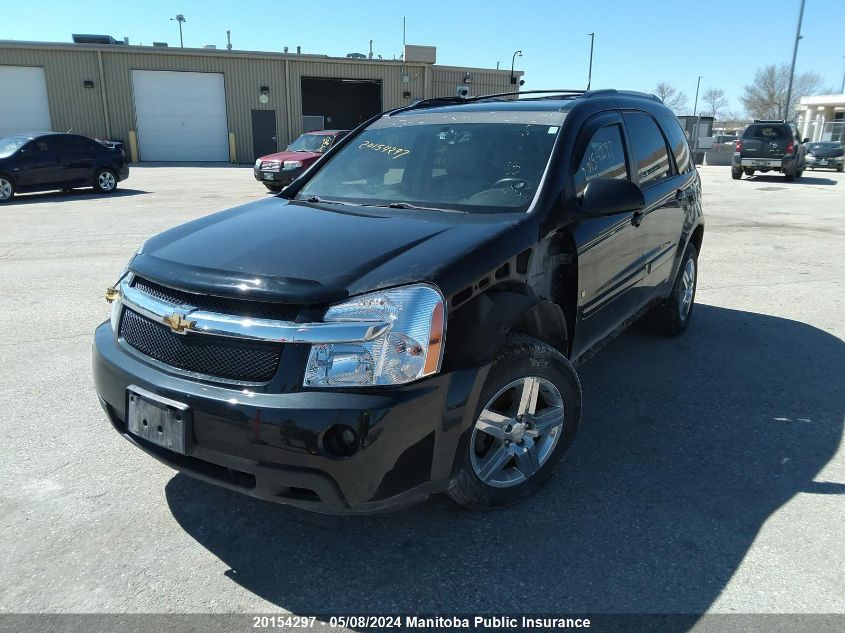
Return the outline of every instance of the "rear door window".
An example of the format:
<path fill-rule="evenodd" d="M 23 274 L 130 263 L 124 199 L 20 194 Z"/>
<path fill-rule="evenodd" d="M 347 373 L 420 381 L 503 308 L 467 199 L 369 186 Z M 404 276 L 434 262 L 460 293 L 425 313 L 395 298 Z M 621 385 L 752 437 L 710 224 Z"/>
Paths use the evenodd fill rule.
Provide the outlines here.
<path fill-rule="evenodd" d="M 678 172 L 682 174 L 692 170 L 692 164 L 688 142 L 679 122 L 674 117 L 664 116 L 661 121 L 674 157 Z M 725 139 L 732 139 L 733 137 L 722 136 Z"/>
<path fill-rule="evenodd" d="M 621 127 L 617 124 L 612 124 L 601 128 L 594 133 L 585 150 L 574 177 L 576 195 L 582 195 L 588 181 L 597 178 L 606 178 L 629 179 L 629 173 L 627 168 Z"/>
<path fill-rule="evenodd" d="M 656 123 L 649 115 L 639 112 L 625 112 L 623 116 L 629 135 L 631 144 L 636 155 L 639 184 L 642 187 L 648 186 L 671 176 L 672 172 L 666 141 Z"/>

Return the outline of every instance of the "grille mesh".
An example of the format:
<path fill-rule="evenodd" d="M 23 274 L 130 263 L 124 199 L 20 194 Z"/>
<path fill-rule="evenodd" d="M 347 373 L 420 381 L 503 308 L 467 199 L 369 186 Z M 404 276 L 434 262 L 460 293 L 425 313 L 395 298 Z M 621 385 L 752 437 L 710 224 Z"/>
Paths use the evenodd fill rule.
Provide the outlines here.
<path fill-rule="evenodd" d="M 127 343 L 142 353 L 170 366 L 202 374 L 233 380 L 252 382 L 266 382 L 274 375 L 281 355 L 282 345 L 238 342 L 232 342 L 205 336 L 175 334 L 168 327 L 154 322 L 127 308 L 123 313 L 120 326 L 120 334 Z"/>
<path fill-rule="evenodd" d="M 171 303 L 191 305 L 202 310 L 247 317 L 286 320 L 294 320 L 298 312 L 298 306 L 264 302 L 225 298 L 191 293 L 166 287 L 140 277 L 136 277 L 133 287 L 151 296 Z"/>

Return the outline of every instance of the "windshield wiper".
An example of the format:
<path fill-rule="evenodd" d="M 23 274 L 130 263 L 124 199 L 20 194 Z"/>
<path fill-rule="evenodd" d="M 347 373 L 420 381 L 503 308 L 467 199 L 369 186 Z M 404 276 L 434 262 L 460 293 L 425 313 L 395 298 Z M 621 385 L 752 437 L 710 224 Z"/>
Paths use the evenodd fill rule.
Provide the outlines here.
<path fill-rule="evenodd" d="M 412 204 L 412 203 L 396 201 L 385 205 L 371 205 L 377 207 L 383 207 L 395 209 L 405 209 L 428 210 L 457 213 L 467 213 L 464 211 L 458 210 L 424 206 Z"/>
<path fill-rule="evenodd" d="M 361 206 L 359 205 L 355 205 L 351 203 L 334 200 L 323 199 L 315 195 L 310 197 L 304 200 L 309 203 L 332 204 L 348 206 Z"/>

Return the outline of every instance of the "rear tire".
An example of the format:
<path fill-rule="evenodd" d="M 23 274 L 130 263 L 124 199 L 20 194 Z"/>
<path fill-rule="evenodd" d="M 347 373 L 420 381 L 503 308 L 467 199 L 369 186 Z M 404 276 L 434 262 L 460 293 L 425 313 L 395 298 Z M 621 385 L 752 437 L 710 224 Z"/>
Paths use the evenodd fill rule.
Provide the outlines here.
<path fill-rule="evenodd" d="M 3 175 L 0 175 L 0 203 L 8 202 L 15 196 L 15 186 L 11 179 Z"/>
<path fill-rule="evenodd" d="M 742 173 L 744 173 L 740 170 L 738 171 L 736 170 L 731 170 L 731 175 L 734 180 L 738 180 L 742 178 Z"/>
<path fill-rule="evenodd" d="M 548 479 L 560 463 L 574 440 L 581 417 L 581 388 L 577 374 L 567 359 L 551 346 L 526 335 L 512 333 L 507 335 L 495 358 L 480 397 L 474 426 L 467 431 L 465 440 L 461 442 L 460 469 L 448 493 L 453 500 L 466 507 L 474 509 L 488 509 L 513 503 L 529 496 Z"/>
<path fill-rule="evenodd" d="M 649 311 L 643 322 L 653 331 L 659 334 L 673 336 L 681 334 L 687 327 L 692 315 L 698 275 L 697 250 L 693 244 L 689 244 L 685 252 L 669 297 Z"/>
<path fill-rule="evenodd" d="M 839 165 L 836 169 L 837 172 L 843 172 L 845 169 L 845 165 Z"/>
<path fill-rule="evenodd" d="M 100 193 L 109 194 L 114 193 L 117 187 L 117 177 L 113 171 L 104 167 L 96 172 L 94 180 L 94 189 Z"/>

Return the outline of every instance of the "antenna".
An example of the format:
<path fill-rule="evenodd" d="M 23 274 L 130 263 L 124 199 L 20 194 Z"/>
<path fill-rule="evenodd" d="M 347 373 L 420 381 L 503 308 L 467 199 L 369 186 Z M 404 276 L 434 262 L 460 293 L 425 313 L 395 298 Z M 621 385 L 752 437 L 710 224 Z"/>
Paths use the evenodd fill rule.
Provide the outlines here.
<path fill-rule="evenodd" d="M 232 50 L 231 37 L 230 38 L 231 31 L 227 29 L 226 33 L 227 39 L 227 47 L 226 45 L 227 50 Z"/>

